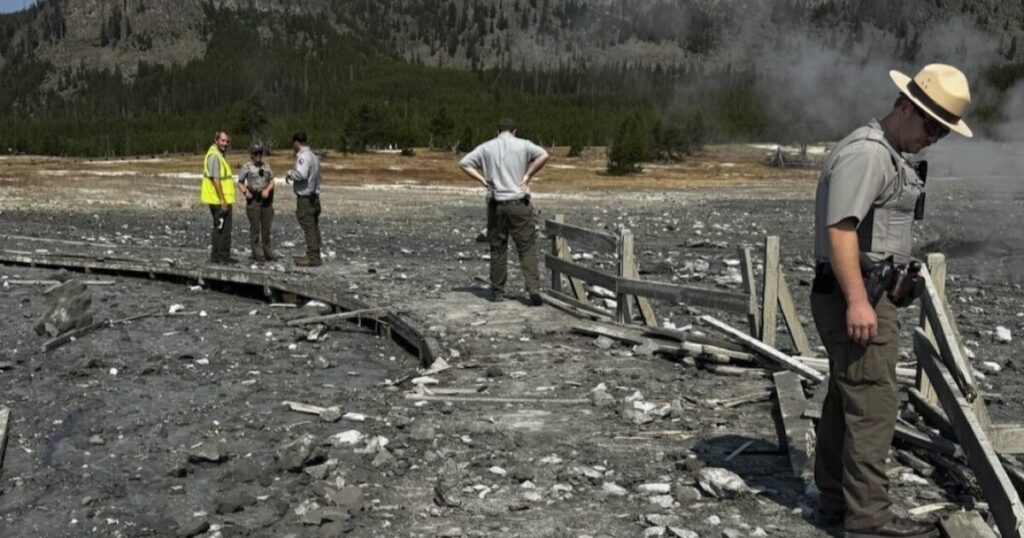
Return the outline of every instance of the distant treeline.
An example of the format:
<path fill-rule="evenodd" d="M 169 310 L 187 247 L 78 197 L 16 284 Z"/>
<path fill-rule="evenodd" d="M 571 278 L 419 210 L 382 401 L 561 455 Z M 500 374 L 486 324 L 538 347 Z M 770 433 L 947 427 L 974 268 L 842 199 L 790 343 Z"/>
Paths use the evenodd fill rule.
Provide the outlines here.
<path fill-rule="evenodd" d="M 508 115 L 520 122 L 522 135 L 547 146 L 558 145 L 577 147 L 609 144 L 625 133 L 645 130 L 639 152 L 652 158 L 678 158 L 706 141 L 789 140 L 816 135 L 808 132 L 795 133 L 781 114 L 765 106 L 754 74 L 746 72 L 706 75 L 673 68 L 617 66 L 596 68 L 571 62 L 549 71 L 508 65 L 491 69 L 463 70 L 424 66 L 388 55 L 369 37 L 354 33 L 342 34 L 320 17 L 276 14 L 270 37 L 258 33 L 263 16 L 252 10 L 221 10 L 206 6 L 209 38 L 205 57 L 172 67 L 142 64 L 130 82 L 121 72 L 97 71 L 57 72 L 55 85 L 52 65 L 35 60 L 27 46 L 11 46 L 12 25 L 20 21 L 7 18 L 0 27 L 0 45 L 5 59 L 0 86 L 0 152 L 87 156 L 129 155 L 203 151 L 217 129 L 230 130 L 236 149 L 256 139 L 283 147 L 295 130 L 306 130 L 317 147 L 347 151 L 381 148 L 435 147 L 463 150 L 493 135 L 497 120 Z M 47 32 L 64 32 L 60 24 Z"/>

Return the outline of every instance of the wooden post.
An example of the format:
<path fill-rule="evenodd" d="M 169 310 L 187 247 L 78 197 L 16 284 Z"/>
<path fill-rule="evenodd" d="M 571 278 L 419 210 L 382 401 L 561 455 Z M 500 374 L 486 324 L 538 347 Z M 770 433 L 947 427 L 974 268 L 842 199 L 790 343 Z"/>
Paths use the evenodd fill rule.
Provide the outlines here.
<path fill-rule="evenodd" d="M 571 261 L 571 249 L 567 239 L 558 235 L 553 235 L 553 255 L 566 261 Z M 584 283 L 579 279 L 569 275 L 569 282 L 575 299 L 582 302 L 587 302 L 588 300 Z M 564 222 L 564 215 L 556 215 L 554 221 L 560 223 Z M 561 291 L 561 282 L 559 273 L 559 288 L 551 287 L 557 291 Z M 552 270 L 552 277 L 554 282 L 555 270 Z"/>
<path fill-rule="evenodd" d="M 979 395 L 978 387 L 973 375 L 973 369 L 964 354 L 956 332 L 953 327 L 952 321 L 942 299 L 938 294 L 934 283 L 927 268 L 922 268 L 921 275 L 925 284 L 925 291 L 922 297 L 922 307 L 933 330 L 934 341 L 938 346 L 942 359 L 948 368 L 949 372 L 957 382 L 969 402 L 975 401 Z M 937 381 L 932 379 L 933 384 Z"/>
<path fill-rule="evenodd" d="M 760 312 L 751 253 L 751 248 L 742 248 L 739 252 L 741 263 L 741 273 L 743 280 L 743 287 L 749 295 L 750 300 L 749 309 L 747 316 L 751 336 L 760 340 Z"/>
<path fill-rule="evenodd" d="M 557 292 L 561 292 L 562 288 L 561 273 L 554 268 L 551 268 L 551 278 L 550 285 L 551 289 Z M 557 257 L 561 257 L 561 244 L 564 240 L 556 235 L 551 235 L 551 254 Z M 554 220 L 557 222 L 561 222 L 565 219 L 563 215 L 555 215 Z"/>
<path fill-rule="evenodd" d="M 765 254 L 763 288 L 761 339 L 765 344 L 772 347 L 776 347 L 777 327 L 777 314 L 779 294 L 778 295 L 780 245 L 778 236 L 768 236 L 765 240 Z"/>
<path fill-rule="evenodd" d="M 810 343 L 798 316 L 795 304 L 785 279 L 784 272 L 779 268 L 778 275 L 778 289 L 779 305 L 782 311 L 785 322 L 796 349 L 799 354 L 803 356 L 812 356 L 813 352 Z"/>
<path fill-rule="evenodd" d="M 623 229 L 620 234 L 619 247 L 619 269 L 618 273 L 620 277 L 629 278 L 629 268 L 635 264 L 634 253 L 634 242 L 632 232 L 627 229 Z M 629 324 L 632 322 L 633 314 L 632 304 L 634 296 L 627 295 L 620 293 L 617 296 L 617 315 L 619 323 Z"/>
<path fill-rule="evenodd" d="M 635 300 L 643 321 L 646 326 L 653 327 L 658 327 L 657 319 L 649 299 L 642 296 L 636 296 Z M 635 251 L 630 256 L 633 262 L 625 265 L 625 272 L 624 277 L 636 280 L 640 280 L 639 266 L 636 260 Z"/>
<path fill-rule="evenodd" d="M 4 408 L 0 410 L 0 469 L 2 469 L 8 430 L 10 415 L 10 409 Z"/>

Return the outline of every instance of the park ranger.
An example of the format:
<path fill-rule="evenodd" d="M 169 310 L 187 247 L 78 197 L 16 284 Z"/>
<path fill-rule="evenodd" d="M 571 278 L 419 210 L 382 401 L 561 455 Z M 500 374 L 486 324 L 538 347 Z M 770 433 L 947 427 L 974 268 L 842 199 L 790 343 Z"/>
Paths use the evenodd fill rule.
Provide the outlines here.
<path fill-rule="evenodd" d="M 517 125 L 510 119 L 502 119 L 498 125 L 498 137 L 482 144 L 466 155 L 459 164 L 463 171 L 487 189 L 487 233 L 490 246 L 490 279 L 493 302 L 503 301 L 507 280 L 507 255 L 509 234 L 514 239 L 531 304 L 538 307 L 541 303 L 538 259 L 536 249 L 537 232 L 530 200 L 529 186 L 536 173 L 541 170 L 550 157 L 546 151 L 532 142 L 517 137 Z"/>
<path fill-rule="evenodd" d="M 814 322 L 830 357 L 830 380 L 817 433 L 815 480 L 820 493 L 817 521 L 825 526 L 844 524 L 847 538 L 938 536 L 936 527 L 895 516 L 891 508 L 885 462 L 895 429 L 898 406 L 895 368 L 899 352 L 897 307 L 911 304 L 923 287 L 915 272 L 919 266 L 911 257 L 911 225 L 924 214 L 924 167 L 908 162 L 903 154 L 916 154 L 953 131 L 968 138 L 973 134 L 961 118 L 971 99 L 965 75 L 950 65 L 926 65 L 913 79 L 897 71 L 889 72 L 900 93 L 892 109 L 882 120 L 872 120 L 840 141 L 827 159 L 817 187 L 815 221 L 816 274 L 811 299 Z"/>
<path fill-rule="evenodd" d="M 231 211 L 235 197 L 231 167 L 225 158 L 224 153 L 230 145 L 230 135 L 225 132 L 217 132 L 213 143 L 208 150 L 203 161 L 200 198 L 202 203 L 209 207 L 213 220 L 211 231 L 211 249 L 209 262 L 219 264 L 237 264 L 238 260 L 230 257 L 231 249 L 232 215 Z"/>
<path fill-rule="evenodd" d="M 273 261 L 275 257 L 272 250 L 271 229 L 274 213 L 273 202 L 275 185 L 272 171 L 268 163 L 263 160 L 265 150 L 260 144 L 254 144 L 250 150 L 250 159 L 240 170 L 238 176 L 239 186 L 247 201 L 246 211 L 250 225 L 250 239 L 252 259 L 257 262 L 268 261 Z"/>
<path fill-rule="evenodd" d="M 296 216 L 304 234 L 307 254 L 294 260 L 295 265 L 301 267 L 313 267 L 322 265 L 321 250 L 321 236 L 319 226 L 319 218 L 321 213 L 320 196 L 321 173 L 319 157 L 308 146 L 308 136 L 303 132 L 297 132 L 292 136 L 293 149 L 296 156 L 295 165 L 286 178 L 293 186 L 296 197 Z"/>

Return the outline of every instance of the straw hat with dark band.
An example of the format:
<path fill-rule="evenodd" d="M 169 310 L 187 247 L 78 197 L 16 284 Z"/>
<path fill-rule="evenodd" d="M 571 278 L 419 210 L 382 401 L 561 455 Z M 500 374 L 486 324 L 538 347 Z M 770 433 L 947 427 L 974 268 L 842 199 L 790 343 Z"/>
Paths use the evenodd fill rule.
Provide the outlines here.
<path fill-rule="evenodd" d="M 971 102 L 970 93 L 967 79 L 963 73 L 955 67 L 944 64 L 929 64 L 920 70 L 913 79 L 898 71 L 892 69 L 889 74 L 893 81 L 903 94 L 933 118 L 955 132 L 970 139 L 974 135 L 961 117 Z"/>

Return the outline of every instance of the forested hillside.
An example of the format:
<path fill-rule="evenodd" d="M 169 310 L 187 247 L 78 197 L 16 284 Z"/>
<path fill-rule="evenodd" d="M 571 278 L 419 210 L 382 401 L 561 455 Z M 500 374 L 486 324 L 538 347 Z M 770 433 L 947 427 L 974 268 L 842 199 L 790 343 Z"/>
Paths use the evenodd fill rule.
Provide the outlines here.
<path fill-rule="evenodd" d="M 523 134 L 549 145 L 604 145 L 628 123 L 650 133 L 657 155 L 677 156 L 692 148 L 695 140 L 808 140 L 833 136 L 877 110 L 876 96 L 892 97 L 883 77 L 889 67 L 907 68 L 936 59 L 962 63 L 978 89 L 978 120 L 994 124 L 1006 115 L 1004 94 L 1019 78 L 1017 35 L 1021 33 L 1021 5 L 945 0 L 890 2 L 560 0 L 321 0 L 301 3 L 278 0 L 48 0 L 27 11 L 0 17 L 0 149 L 18 152 L 82 155 L 136 154 L 202 150 L 216 129 L 230 129 L 239 147 L 252 136 L 280 144 L 295 129 L 306 129 L 321 148 L 360 150 L 370 147 L 467 146 L 490 135 L 499 116 L 514 116 L 523 126 Z"/>

